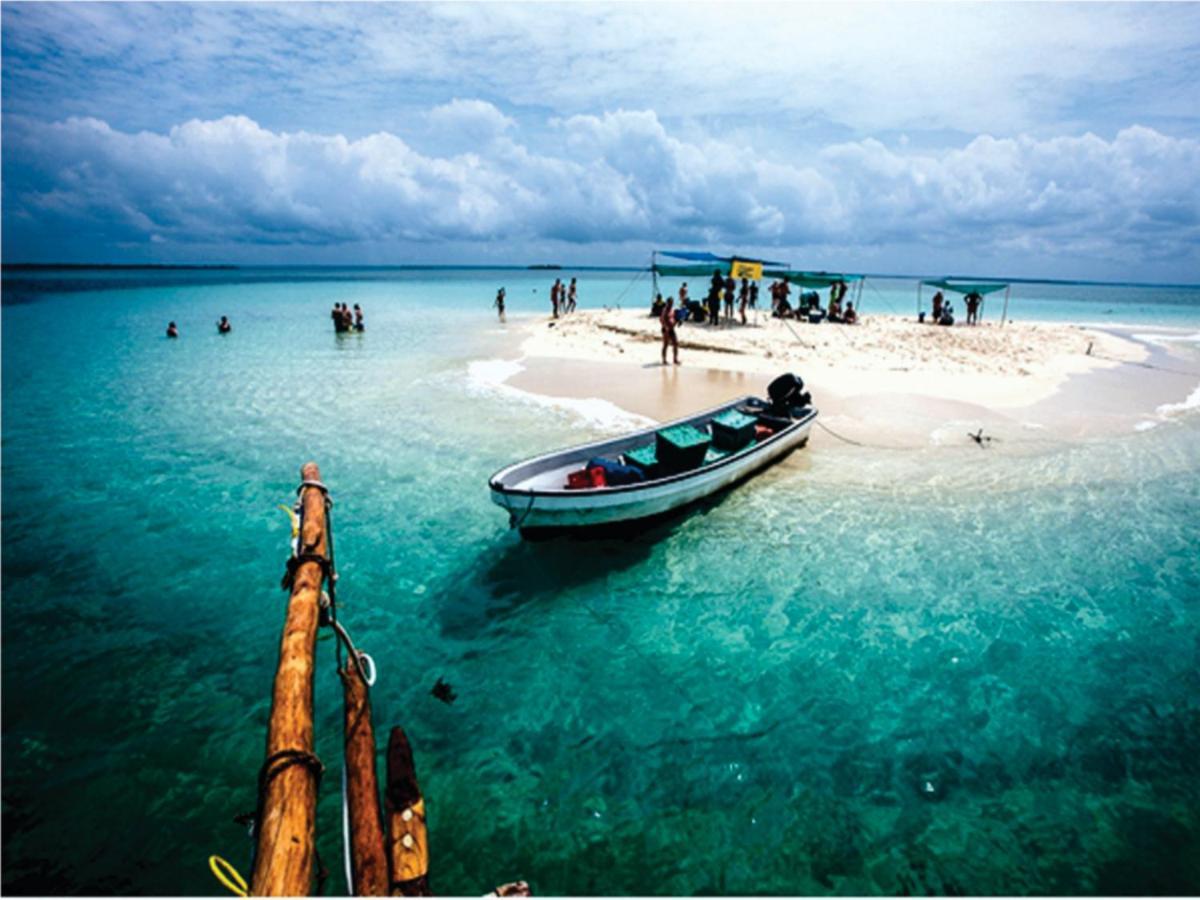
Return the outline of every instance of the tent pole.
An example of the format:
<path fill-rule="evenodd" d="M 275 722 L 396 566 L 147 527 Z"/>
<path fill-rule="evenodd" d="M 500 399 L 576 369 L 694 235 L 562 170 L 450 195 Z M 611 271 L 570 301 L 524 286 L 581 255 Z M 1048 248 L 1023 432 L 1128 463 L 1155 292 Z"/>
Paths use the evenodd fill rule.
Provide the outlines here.
<path fill-rule="evenodd" d="M 657 297 L 658 289 L 656 259 L 657 251 L 652 249 L 652 262 L 651 260 L 652 280 L 651 307 L 653 307 L 654 302 Z"/>
<path fill-rule="evenodd" d="M 1003 311 L 1002 316 L 1001 325 L 1005 324 L 1007 315 L 1007 310 L 1011 285 L 1006 286 L 1006 290 Z"/>

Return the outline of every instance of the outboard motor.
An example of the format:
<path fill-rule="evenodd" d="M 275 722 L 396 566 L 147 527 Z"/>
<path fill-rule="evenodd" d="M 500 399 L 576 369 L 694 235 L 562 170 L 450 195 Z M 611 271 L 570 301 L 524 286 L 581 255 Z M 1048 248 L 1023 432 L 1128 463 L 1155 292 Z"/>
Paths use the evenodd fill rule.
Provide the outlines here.
<path fill-rule="evenodd" d="M 768 393 L 771 403 L 771 414 L 789 418 L 799 415 L 800 411 L 807 407 L 811 406 L 812 399 L 810 393 L 804 390 L 803 380 L 791 372 L 778 377 L 768 385 Z"/>

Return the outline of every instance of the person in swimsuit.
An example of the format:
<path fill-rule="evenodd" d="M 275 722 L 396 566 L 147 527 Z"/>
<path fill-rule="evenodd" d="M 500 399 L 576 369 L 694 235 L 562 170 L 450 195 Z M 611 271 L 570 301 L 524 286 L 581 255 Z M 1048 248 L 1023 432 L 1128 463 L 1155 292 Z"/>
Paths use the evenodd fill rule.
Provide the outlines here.
<path fill-rule="evenodd" d="M 179 338 L 179 332 L 175 322 L 170 321 L 165 335 L 169 338 Z"/>
<path fill-rule="evenodd" d="M 724 297 L 725 317 L 727 321 L 732 321 L 734 313 L 735 295 L 737 287 L 735 280 L 730 274 L 724 281 Z"/>
<path fill-rule="evenodd" d="M 932 298 L 932 320 L 935 324 L 939 323 L 942 315 L 942 309 L 944 298 L 942 291 L 937 291 Z"/>
<path fill-rule="evenodd" d="M 217 324 L 219 334 L 228 334 L 231 330 L 231 325 L 226 316 L 222 316 L 220 320 Z"/>
<path fill-rule="evenodd" d="M 739 311 L 742 325 L 747 325 L 746 311 L 749 301 L 749 282 L 747 278 L 742 278 L 739 293 Z"/>
<path fill-rule="evenodd" d="M 566 310 L 568 313 L 572 313 L 576 310 L 577 292 L 576 279 L 572 277 L 567 294 L 567 303 Z"/>
<path fill-rule="evenodd" d="M 757 303 L 759 288 L 758 282 L 751 282 L 749 289 L 749 307 L 755 311 L 757 308 Z"/>
<path fill-rule="evenodd" d="M 356 303 L 353 308 L 354 312 L 354 327 L 356 331 L 361 332 L 365 331 L 364 322 L 364 315 L 360 305 Z"/>
<path fill-rule="evenodd" d="M 667 350 L 670 345 L 673 352 L 673 361 L 675 365 L 679 365 L 679 356 L 674 305 L 674 298 L 669 296 L 660 316 L 660 322 L 662 334 L 662 364 L 667 366 Z"/>
<path fill-rule="evenodd" d="M 558 318 L 563 304 L 563 294 L 564 288 L 560 279 L 556 279 L 551 292 L 553 318 Z"/>
<path fill-rule="evenodd" d="M 506 321 L 505 310 L 505 288 L 501 287 L 498 292 L 493 306 L 497 309 L 499 321 L 503 323 Z"/>

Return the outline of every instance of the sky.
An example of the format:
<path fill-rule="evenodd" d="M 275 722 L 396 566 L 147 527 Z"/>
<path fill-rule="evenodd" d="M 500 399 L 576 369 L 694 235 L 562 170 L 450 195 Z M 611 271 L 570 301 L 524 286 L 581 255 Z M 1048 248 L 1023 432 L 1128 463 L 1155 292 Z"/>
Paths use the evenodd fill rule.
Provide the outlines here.
<path fill-rule="evenodd" d="M 692 248 L 786 260 L 797 268 L 912 274 L 952 274 L 1200 283 L 1200 3 L 593 4 L 589 3 L 4 3 L 1 8 L 2 254 L 5 261 L 291 264 L 512 264 L 645 265 L 652 249 Z"/>

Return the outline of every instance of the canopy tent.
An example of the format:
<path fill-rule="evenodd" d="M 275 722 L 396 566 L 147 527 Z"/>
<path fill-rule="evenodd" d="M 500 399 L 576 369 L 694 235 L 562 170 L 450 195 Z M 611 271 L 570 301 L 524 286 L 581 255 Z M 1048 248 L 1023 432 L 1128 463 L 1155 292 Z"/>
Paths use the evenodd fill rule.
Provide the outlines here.
<path fill-rule="evenodd" d="M 983 296 L 1002 290 L 1008 289 L 1010 284 L 1002 282 L 974 282 L 970 283 L 945 279 L 939 280 L 923 280 L 921 284 L 955 292 L 960 294 L 977 293 Z"/>
<path fill-rule="evenodd" d="M 723 270 L 726 266 L 720 264 L 700 265 L 676 265 L 655 263 L 653 267 L 655 274 L 670 277 L 707 277 L 712 275 L 715 270 L 719 269 Z"/>
<path fill-rule="evenodd" d="M 963 295 L 974 293 L 983 297 L 1001 290 L 1005 291 L 1004 304 L 1001 321 L 1002 326 L 1006 322 L 1010 283 L 995 281 L 971 282 L 947 278 L 923 280 L 918 283 L 917 313 L 920 318 L 922 310 L 922 290 L 924 286 L 928 286 L 957 293 Z M 982 317 L 983 301 L 980 305 L 980 313 Z"/>
<path fill-rule="evenodd" d="M 788 264 L 782 262 L 765 260 L 737 254 L 725 257 L 719 256 L 703 251 L 655 251 L 656 254 L 677 259 L 682 259 L 694 262 L 729 263 L 736 260 L 746 262 L 757 263 L 762 265 L 783 266 Z"/>
<path fill-rule="evenodd" d="M 763 275 L 767 277 L 781 279 L 798 286 L 803 287 L 823 289 L 840 282 L 850 283 L 863 281 L 865 276 L 858 274 L 852 274 L 782 270 L 766 270 Z"/>
<path fill-rule="evenodd" d="M 709 278 L 715 270 L 739 278 L 744 277 L 757 281 L 765 278 L 780 279 L 803 288 L 825 289 L 842 282 L 857 287 L 853 301 L 860 309 L 865 276 L 860 274 L 836 273 L 821 271 L 793 271 L 783 262 L 756 259 L 739 255 L 724 257 L 704 251 L 655 251 L 652 255 L 652 298 L 658 294 L 658 277 Z M 660 256 L 686 261 L 682 263 L 665 263 L 657 261 Z"/>

